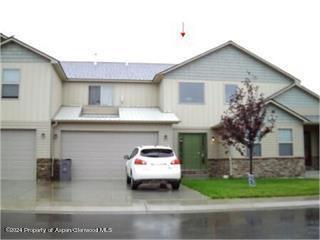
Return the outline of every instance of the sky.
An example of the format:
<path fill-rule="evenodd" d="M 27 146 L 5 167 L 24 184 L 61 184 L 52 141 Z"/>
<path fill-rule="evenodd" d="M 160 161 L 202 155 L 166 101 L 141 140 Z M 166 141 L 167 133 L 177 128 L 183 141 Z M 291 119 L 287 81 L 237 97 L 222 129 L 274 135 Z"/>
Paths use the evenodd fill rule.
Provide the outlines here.
<path fill-rule="evenodd" d="M 320 0 L 276 0 L 225 0 L 221 1 L 209 0 L 183 0 L 72 0 L 0 0 L 0 32 L 9 36 L 13 35 L 17 38 L 62 61 L 70 60 L 79 61 L 109 61 L 132 62 L 178 63 L 219 45 L 227 41 L 232 40 L 270 62 L 300 79 L 303 85 L 320 94 L 320 80 L 318 71 L 320 66 L 320 29 Z M 184 22 L 186 35 L 183 39 L 180 35 L 183 21 Z"/>

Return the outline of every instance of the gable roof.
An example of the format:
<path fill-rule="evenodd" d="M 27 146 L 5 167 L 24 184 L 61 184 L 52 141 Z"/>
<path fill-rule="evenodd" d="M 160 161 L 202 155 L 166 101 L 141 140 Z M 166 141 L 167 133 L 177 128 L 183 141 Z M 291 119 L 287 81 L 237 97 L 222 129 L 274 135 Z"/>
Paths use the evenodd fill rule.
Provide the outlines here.
<path fill-rule="evenodd" d="M 267 101 L 266 104 L 272 104 L 284 111 L 297 118 L 304 122 L 310 122 L 310 120 L 304 116 L 303 116 L 289 108 L 282 104 L 278 102 L 273 99 L 271 99 Z"/>
<path fill-rule="evenodd" d="M 228 42 L 222 44 L 216 47 L 198 55 L 180 63 L 173 66 L 157 74 L 154 79 L 156 81 L 160 81 L 163 76 L 164 75 L 175 70 L 192 62 L 203 57 L 204 57 L 221 49 L 228 46 L 232 46 L 259 61 L 268 66 L 276 71 L 292 80 L 294 82 L 300 82 L 300 80 L 295 77 L 287 72 L 278 67 L 262 58 L 248 50 L 232 41 L 228 41 Z"/>
<path fill-rule="evenodd" d="M 309 94 L 318 99 L 320 99 L 320 96 L 314 92 L 305 87 L 299 84 L 295 83 L 294 84 L 287 86 L 281 89 L 268 97 L 267 99 L 273 99 L 295 87 L 296 87 Z"/>
<path fill-rule="evenodd" d="M 272 99 L 266 101 L 266 105 L 270 105 L 270 104 L 275 106 L 291 115 L 304 122 L 305 123 L 309 123 L 313 122 L 305 116 L 303 116 L 287 107 L 276 101 Z M 217 129 L 223 126 L 221 122 L 211 127 L 211 129 Z"/>
<path fill-rule="evenodd" d="M 59 61 L 55 58 L 33 47 L 25 43 L 20 40 L 15 38 L 14 36 L 10 37 L 6 37 L 5 35 L 6 39 L 0 43 L 0 47 L 1 47 L 9 43 L 15 43 L 22 47 L 27 49 L 32 52 L 48 60 L 54 67 L 57 72 L 62 78 L 62 79 L 66 79 L 66 76 L 64 71 Z M 3 33 L 2 35 L 4 36 Z"/>
<path fill-rule="evenodd" d="M 92 62 L 79 62 L 63 61 L 61 63 L 63 68 L 66 73 L 68 80 L 75 81 L 86 81 L 90 80 L 94 81 L 115 80 L 145 81 L 151 81 L 157 73 L 162 71 L 174 65 L 172 64 L 146 63 L 135 63 L 113 62 L 97 62 L 96 64 Z"/>
<path fill-rule="evenodd" d="M 7 39 L 9 38 L 5 35 L 1 33 L 0 34 L 0 43 Z"/>

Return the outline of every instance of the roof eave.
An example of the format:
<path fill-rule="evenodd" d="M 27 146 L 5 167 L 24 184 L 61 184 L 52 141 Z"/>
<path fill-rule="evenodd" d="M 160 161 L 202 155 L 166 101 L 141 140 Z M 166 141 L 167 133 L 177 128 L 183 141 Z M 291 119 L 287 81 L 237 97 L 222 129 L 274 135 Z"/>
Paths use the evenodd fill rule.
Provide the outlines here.
<path fill-rule="evenodd" d="M 285 87 L 274 93 L 265 99 L 269 100 L 273 99 L 288 91 L 293 88 L 296 87 L 300 89 L 309 94 L 318 99 L 320 99 L 320 96 L 318 94 L 303 86 L 301 84 L 293 83 L 294 84 Z"/>
<path fill-rule="evenodd" d="M 148 124 L 175 124 L 180 122 L 180 120 L 161 121 L 143 120 L 138 120 L 134 121 L 128 120 L 113 120 L 95 119 L 56 119 L 51 120 L 54 122 L 67 123 L 77 123 L 81 122 L 86 123 L 104 123 L 123 124 L 143 124 L 141 123 Z"/>
<path fill-rule="evenodd" d="M 66 75 L 63 68 L 62 67 L 61 63 L 55 58 L 33 47 L 29 45 L 14 37 L 9 37 L 4 41 L 0 43 L 0 46 L 2 46 L 12 41 L 19 45 L 20 45 L 42 57 L 46 59 L 51 63 L 58 74 L 63 80 L 67 79 Z"/>
<path fill-rule="evenodd" d="M 140 83 L 152 83 L 153 81 L 152 79 L 148 80 L 142 80 L 134 79 L 136 80 L 128 79 L 111 79 L 93 78 L 71 78 L 67 77 L 67 81 L 72 82 L 123 82 Z"/>
<path fill-rule="evenodd" d="M 302 121 L 306 123 L 311 121 L 293 110 L 278 102 L 272 99 L 266 102 L 266 104 L 272 104 L 285 111 L 293 116 L 294 116 Z"/>

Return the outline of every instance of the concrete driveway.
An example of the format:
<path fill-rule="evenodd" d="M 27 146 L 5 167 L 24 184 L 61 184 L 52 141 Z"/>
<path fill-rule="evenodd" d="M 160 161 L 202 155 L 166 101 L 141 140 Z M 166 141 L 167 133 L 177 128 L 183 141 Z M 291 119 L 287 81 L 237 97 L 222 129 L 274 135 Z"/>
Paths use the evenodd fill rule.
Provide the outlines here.
<path fill-rule="evenodd" d="M 197 192 L 183 186 L 177 191 L 172 191 L 170 187 L 160 189 L 158 184 L 147 184 L 139 186 L 139 190 L 133 191 L 126 185 L 125 180 L 106 180 L 102 181 L 83 181 L 61 182 L 47 182 L 25 181 L 1 181 L 1 210 L 10 210 L 47 212 L 53 209 L 66 210 L 74 208 L 82 209 L 84 211 L 100 207 L 107 207 L 116 211 L 119 207 L 122 211 L 126 208 L 131 211 L 146 211 L 146 208 L 154 206 L 160 207 L 164 205 L 167 209 L 168 206 L 195 205 L 206 203 L 208 198 Z"/>

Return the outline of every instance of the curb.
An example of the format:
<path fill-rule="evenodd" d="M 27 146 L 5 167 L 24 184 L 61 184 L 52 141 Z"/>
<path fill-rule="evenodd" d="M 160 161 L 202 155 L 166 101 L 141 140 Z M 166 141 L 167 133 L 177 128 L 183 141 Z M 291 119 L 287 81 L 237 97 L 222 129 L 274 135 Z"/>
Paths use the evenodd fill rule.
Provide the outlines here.
<path fill-rule="evenodd" d="M 217 212 L 240 211 L 270 210 L 277 209 L 306 208 L 306 207 L 315 208 L 319 208 L 319 200 L 305 200 L 303 201 L 289 201 L 267 202 L 238 203 L 213 204 L 191 205 L 169 205 L 144 204 L 133 206 L 125 206 L 121 207 L 117 206 L 107 207 L 101 207 L 91 206 L 85 207 L 63 206 L 58 207 L 56 206 L 48 206 L 36 207 L 33 209 L 1 209 L 1 213 L 22 213 L 45 214 L 165 214 L 169 213 L 173 214 L 194 213 Z"/>

